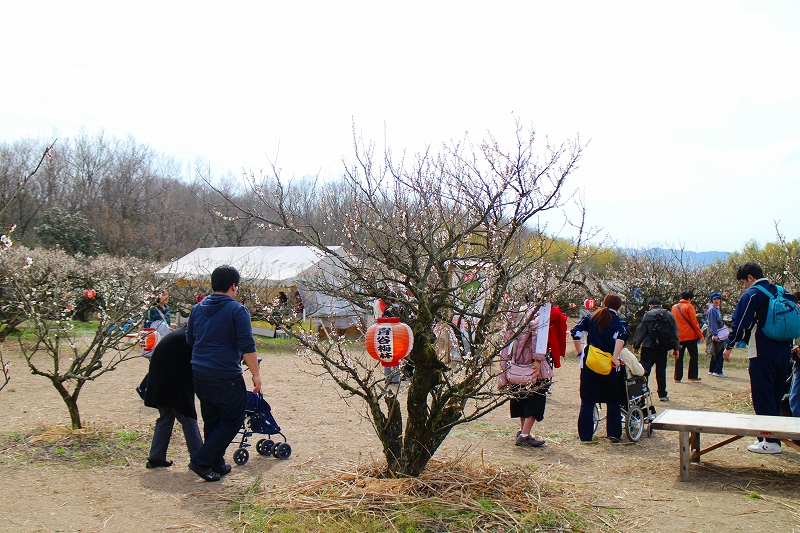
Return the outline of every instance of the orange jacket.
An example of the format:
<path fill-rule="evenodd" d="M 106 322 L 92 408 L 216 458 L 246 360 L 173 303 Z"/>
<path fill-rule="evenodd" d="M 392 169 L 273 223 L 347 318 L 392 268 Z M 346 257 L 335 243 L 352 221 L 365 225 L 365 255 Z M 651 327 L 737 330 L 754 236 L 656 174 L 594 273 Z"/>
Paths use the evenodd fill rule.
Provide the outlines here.
<path fill-rule="evenodd" d="M 673 306 L 671 311 L 676 321 L 679 333 L 679 341 L 684 342 L 702 339 L 703 337 L 702 331 L 697 318 L 697 313 L 695 308 L 691 301 L 681 299 L 678 303 Z M 679 306 L 682 313 L 678 311 Z"/>

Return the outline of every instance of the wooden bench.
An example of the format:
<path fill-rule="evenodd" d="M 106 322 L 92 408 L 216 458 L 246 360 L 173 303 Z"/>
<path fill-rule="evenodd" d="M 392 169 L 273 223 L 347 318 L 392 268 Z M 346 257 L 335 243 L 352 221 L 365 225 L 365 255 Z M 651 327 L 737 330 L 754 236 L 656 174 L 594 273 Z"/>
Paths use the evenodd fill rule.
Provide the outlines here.
<path fill-rule="evenodd" d="M 681 410 L 670 409 L 663 412 L 655 418 L 651 425 L 652 429 L 679 431 L 680 457 L 680 481 L 689 481 L 689 462 L 699 462 L 702 455 L 746 436 L 778 439 L 787 445 L 800 451 L 800 447 L 791 440 L 800 440 L 800 418 L 716 412 Z M 722 434 L 735 436 L 701 450 L 700 445 L 700 433 Z"/>

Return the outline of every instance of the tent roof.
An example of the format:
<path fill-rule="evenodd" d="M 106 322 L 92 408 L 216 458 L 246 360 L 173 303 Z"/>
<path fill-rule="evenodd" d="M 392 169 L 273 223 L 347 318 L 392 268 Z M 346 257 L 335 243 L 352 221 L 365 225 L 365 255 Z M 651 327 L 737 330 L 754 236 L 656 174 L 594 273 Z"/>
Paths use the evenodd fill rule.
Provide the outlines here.
<path fill-rule="evenodd" d="M 276 285 L 291 286 L 301 274 L 324 259 L 321 252 L 313 247 L 303 246 L 253 246 L 249 247 L 225 247 L 199 248 L 175 261 L 156 272 L 157 277 L 172 279 L 195 279 L 209 280 L 211 272 L 218 266 L 226 264 L 234 266 L 240 273 L 242 279 L 248 283 L 260 285 Z M 334 253 L 340 253 L 341 246 L 328 247 Z"/>

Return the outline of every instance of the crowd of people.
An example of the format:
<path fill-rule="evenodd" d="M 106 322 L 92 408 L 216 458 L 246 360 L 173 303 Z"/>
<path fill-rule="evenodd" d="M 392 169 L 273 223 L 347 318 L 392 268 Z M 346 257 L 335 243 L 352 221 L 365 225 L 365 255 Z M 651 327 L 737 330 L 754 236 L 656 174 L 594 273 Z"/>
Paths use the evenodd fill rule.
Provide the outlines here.
<path fill-rule="evenodd" d="M 621 400 L 626 374 L 621 368 L 626 343 L 631 341 L 634 354 L 640 354 L 643 371 L 648 380 L 654 368 L 657 394 L 660 402 L 669 402 L 666 371 L 669 354 L 675 359 L 673 379 L 676 384 L 683 382 L 685 357 L 688 353 L 686 380 L 691 383 L 702 381 L 699 370 L 699 344 L 704 341 L 710 359 L 708 375 L 714 378 L 726 378 L 723 368 L 733 348 L 739 343 L 746 344 L 748 353 L 748 369 L 753 407 L 757 415 L 780 416 L 782 403 L 788 404 L 790 416 L 800 417 L 800 352 L 795 339 L 774 339 L 767 334 L 768 308 L 771 298 L 784 290 L 768 281 L 759 265 L 751 262 L 743 265 L 737 271 L 737 280 L 742 283 L 744 291 L 734 310 L 730 329 L 724 323 L 721 311 L 722 294 L 716 291 L 709 294 L 705 310 L 706 334 L 700 324 L 693 291 L 687 289 L 681 293 L 679 301 L 667 311 L 657 297 L 647 300 L 647 309 L 633 338 L 629 338 L 628 324 L 617 314 L 623 303 L 619 295 L 607 294 L 600 309 L 582 317 L 570 331 L 576 351 L 580 358 L 580 406 L 577 423 L 578 434 L 581 442 L 591 442 L 594 438 L 596 404 L 607 404 L 606 435 L 611 442 L 620 442 L 622 434 Z M 782 453 L 779 439 L 759 438 L 747 447 L 750 452 L 766 454 Z M 519 390 L 511 388 L 511 418 L 526 420 L 528 413 L 519 409 Z M 533 425 L 524 423 L 516 441 L 516 445 L 540 447 L 544 440 L 535 436 L 526 441 L 524 431 Z M 543 420 L 545 402 L 538 401 L 535 421 Z M 800 291 L 786 297 L 800 307 Z M 501 356 L 501 371 L 506 371 L 502 360 L 508 360 L 511 356 Z M 542 391 L 548 388 L 530 386 L 531 390 Z M 634 358 L 628 365 L 639 363 Z"/>
<path fill-rule="evenodd" d="M 684 290 L 669 312 L 658 298 L 649 298 L 644 318 L 631 339 L 627 324 L 618 314 L 624 300 L 617 294 L 606 295 L 600 308 L 580 318 L 569 333 L 580 359 L 580 408 L 576 422 L 581 443 L 594 440 L 596 403 L 607 405 L 606 434 L 611 443 L 622 441 L 621 391 L 626 375 L 621 367 L 639 366 L 648 380 L 654 368 L 658 399 L 668 403 L 666 368 L 670 353 L 675 359 L 673 381 L 681 383 L 686 353 L 688 382 L 699 382 L 698 345 L 704 339 L 710 359 L 708 376 L 726 378 L 723 367 L 736 343 L 746 343 L 753 408 L 757 415 L 780 415 L 788 377 L 792 375 L 789 403 L 792 415 L 800 418 L 800 360 L 794 340 L 774 340 L 765 331 L 768 302 L 781 289 L 770 283 L 756 263 L 746 263 L 736 271 L 744 291 L 734 310 L 730 329 L 725 325 L 720 309 L 722 294 L 711 292 L 705 312 L 707 333 L 700 328 L 692 290 Z M 224 458 L 225 451 L 243 424 L 247 396 L 242 361 L 251 373 L 253 392 L 258 393 L 262 386 L 249 312 L 237 299 L 240 277 L 236 269 L 228 265 L 217 267 L 211 274 L 212 293 L 193 306 L 186 326 L 165 335 L 153 351 L 149 372 L 149 384 L 143 392 L 145 404 L 159 410 L 146 468 L 171 467 L 166 455 L 175 419 L 182 425 L 190 457 L 189 469 L 206 481 L 217 481 L 232 470 Z M 548 389 L 566 351 L 567 318 L 558 307 L 548 303 L 537 310 L 531 304 L 510 315 L 500 359 L 500 388 L 510 394 L 510 417 L 519 419 L 520 428 L 515 437 L 516 446 L 539 448 L 546 440 L 533 435 L 533 425 L 544 420 Z M 165 291 L 147 317 L 152 322 L 161 321 L 169 325 L 168 295 Z M 747 448 L 754 453 L 774 454 L 782 452 L 779 440 L 759 438 Z M 194 401 L 195 395 L 199 399 L 204 431 L 201 438 Z M 642 364 L 624 347 L 630 340 L 634 354 L 640 354 Z M 800 292 L 788 297 L 800 303 Z"/>

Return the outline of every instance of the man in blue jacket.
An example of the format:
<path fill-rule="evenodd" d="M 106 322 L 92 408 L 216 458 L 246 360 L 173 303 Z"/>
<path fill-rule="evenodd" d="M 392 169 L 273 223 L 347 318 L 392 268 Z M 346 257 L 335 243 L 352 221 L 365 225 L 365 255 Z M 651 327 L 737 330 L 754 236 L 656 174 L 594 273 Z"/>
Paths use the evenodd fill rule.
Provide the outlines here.
<path fill-rule="evenodd" d="M 244 420 L 247 395 L 241 364 L 242 358 L 252 374 L 253 391 L 257 393 L 262 388 L 249 310 L 235 300 L 239 287 L 240 275 L 233 266 L 225 265 L 216 268 L 211 275 L 213 293 L 192 308 L 186 330 L 186 341 L 192 348 L 192 368 L 195 393 L 200 401 L 204 430 L 205 442 L 190 462 L 189 468 L 206 481 L 217 481 L 231 471 L 231 466 L 223 460 L 226 449 L 238 432 Z"/>
<path fill-rule="evenodd" d="M 737 270 L 737 280 L 741 281 L 745 290 L 734 311 L 732 327 L 723 356 L 725 361 L 730 361 L 731 350 L 739 340 L 746 342 L 748 351 L 752 402 L 757 415 L 780 416 L 780 405 L 790 367 L 791 351 L 792 342 L 769 339 L 762 331 L 766 320 L 769 297 L 754 286 L 760 285 L 776 296 L 777 290 L 764 275 L 760 266 L 752 262 L 747 262 Z M 782 453 L 779 439 L 759 439 L 747 447 L 753 453 L 771 454 Z"/>

